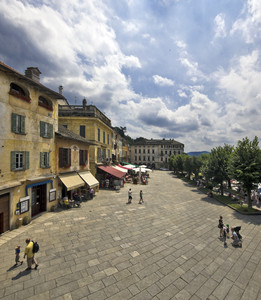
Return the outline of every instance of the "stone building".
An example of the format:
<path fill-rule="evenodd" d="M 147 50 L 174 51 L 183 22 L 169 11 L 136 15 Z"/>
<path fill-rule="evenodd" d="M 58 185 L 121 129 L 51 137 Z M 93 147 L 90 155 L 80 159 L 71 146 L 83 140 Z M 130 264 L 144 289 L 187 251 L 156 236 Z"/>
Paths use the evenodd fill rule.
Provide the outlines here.
<path fill-rule="evenodd" d="M 87 101 L 84 99 L 82 105 L 59 105 L 59 124 L 64 126 L 71 131 L 87 139 L 96 145 L 90 147 L 89 158 L 90 156 L 90 167 L 91 173 L 95 176 L 97 172 L 97 165 L 106 163 L 111 161 L 112 156 L 112 152 L 114 148 L 113 139 L 114 141 L 114 134 L 113 130 L 111 126 L 111 120 L 104 115 L 96 106 L 92 105 L 87 105 Z"/>
<path fill-rule="evenodd" d="M 25 75 L 20 73 L 0 61 L 0 158 L 0 233 L 4 232 L 15 227 L 25 216 L 29 219 L 37 215 L 44 211 L 50 210 L 53 204 L 57 202 L 56 198 L 57 184 L 55 169 L 55 162 L 56 158 L 54 133 L 58 128 L 58 105 L 57 100 L 64 98 L 62 95 L 51 90 L 40 83 L 40 72 L 38 68 L 27 68 Z"/>
<path fill-rule="evenodd" d="M 143 165 L 143 164 L 156 169 L 163 168 L 168 168 L 168 159 L 172 154 L 176 155 L 184 153 L 184 144 L 181 143 L 173 139 L 141 139 L 132 145 L 131 146 L 131 162 L 134 164 Z"/>

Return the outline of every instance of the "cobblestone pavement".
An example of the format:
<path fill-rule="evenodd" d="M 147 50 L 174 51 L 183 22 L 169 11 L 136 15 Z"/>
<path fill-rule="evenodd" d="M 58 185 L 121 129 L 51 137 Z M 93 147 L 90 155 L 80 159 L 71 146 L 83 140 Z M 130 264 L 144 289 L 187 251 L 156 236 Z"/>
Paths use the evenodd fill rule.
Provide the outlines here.
<path fill-rule="evenodd" d="M 243 216 L 199 192 L 196 188 L 190 186 L 165 171 L 154 171 L 147 186 L 127 184 L 118 192 L 101 190 L 93 200 L 82 204 L 82 207 L 53 213 L 47 213 L 34 220 L 31 224 L 5 234 L 0 237 L 0 299 L 66 299 L 86 299 L 90 300 L 117 299 L 121 300 L 172 299 L 248 299 L 261 299 L 261 216 Z M 39 270 L 25 271 L 26 264 L 14 268 L 14 248 L 19 243 L 24 250 L 26 236 L 36 240 L 40 243 L 40 252 L 36 255 L 39 265 Z M 223 215 L 225 223 L 242 226 L 243 248 L 233 248 L 229 239 L 227 249 L 219 239 L 218 216 Z M 133 204 L 126 205 L 128 188 L 133 189 Z M 140 188 L 143 188 L 145 204 L 138 204 Z"/>

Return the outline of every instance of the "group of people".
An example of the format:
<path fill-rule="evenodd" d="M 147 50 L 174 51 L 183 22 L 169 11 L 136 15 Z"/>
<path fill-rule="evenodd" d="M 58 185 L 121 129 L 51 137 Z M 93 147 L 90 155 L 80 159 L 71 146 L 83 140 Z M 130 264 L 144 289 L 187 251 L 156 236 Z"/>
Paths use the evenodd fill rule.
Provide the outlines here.
<path fill-rule="evenodd" d="M 224 246 L 227 246 L 227 241 L 226 243 L 227 238 L 231 238 L 233 241 L 232 245 L 242 247 L 242 237 L 239 232 L 239 229 L 240 231 L 241 227 L 231 227 L 231 237 L 230 234 L 230 229 L 229 224 L 224 225 L 223 218 L 221 215 L 218 222 L 218 227 L 220 230 L 220 238 L 223 238 Z"/>
<path fill-rule="evenodd" d="M 24 253 L 24 258 L 27 258 L 27 269 L 25 270 L 31 270 L 33 264 L 35 265 L 34 269 L 37 270 L 38 266 L 33 250 L 34 243 L 28 237 L 25 242 L 26 242 L 26 245 Z M 20 261 L 20 254 L 21 250 L 19 244 L 15 249 L 15 266 L 17 266 L 19 262 L 21 266 L 23 263 L 23 261 Z"/>
<path fill-rule="evenodd" d="M 131 187 L 128 192 L 128 200 L 127 204 L 131 204 L 132 202 L 132 192 Z M 140 204 L 144 203 L 143 196 L 143 192 L 144 191 L 140 190 L 140 199 L 138 203 Z"/>

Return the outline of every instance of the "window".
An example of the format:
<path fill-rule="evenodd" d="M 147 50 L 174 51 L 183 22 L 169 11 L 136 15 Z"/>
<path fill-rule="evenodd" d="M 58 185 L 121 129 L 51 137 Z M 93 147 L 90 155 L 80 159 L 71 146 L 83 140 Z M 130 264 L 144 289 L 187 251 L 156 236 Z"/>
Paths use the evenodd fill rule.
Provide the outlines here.
<path fill-rule="evenodd" d="M 161 151 L 161 155 L 163 155 L 163 151 Z"/>
<path fill-rule="evenodd" d="M 97 162 L 101 162 L 102 158 L 102 153 L 100 148 L 98 148 L 97 151 Z"/>
<path fill-rule="evenodd" d="M 165 151 L 165 154 L 167 154 L 167 151 Z"/>
<path fill-rule="evenodd" d="M 29 169 L 29 152 L 25 151 L 12 151 L 11 154 L 11 171 L 13 171 Z"/>
<path fill-rule="evenodd" d="M 50 156 L 49 152 L 40 152 L 40 168 L 49 168 L 50 166 Z"/>
<path fill-rule="evenodd" d="M 161 157 L 161 161 L 163 161 L 163 157 Z"/>
<path fill-rule="evenodd" d="M 150 153 L 150 149 L 148 149 L 148 155 Z"/>
<path fill-rule="evenodd" d="M 143 157 L 143 161 L 146 161 L 146 157 L 144 155 Z"/>
<path fill-rule="evenodd" d="M 154 156 L 152 156 L 152 161 L 154 161 Z"/>
<path fill-rule="evenodd" d="M 79 153 L 79 164 L 84 166 L 88 164 L 88 150 L 80 150 Z"/>
<path fill-rule="evenodd" d="M 100 129 L 98 127 L 98 141 L 100 141 Z"/>
<path fill-rule="evenodd" d="M 66 128 L 68 128 L 68 125 L 62 125 Z"/>
<path fill-rule="evenodd" d="M 143 149 L 143 153 L 145 154 L 145 149 Z"/>
<path fill-rule="evenodd" d="M 53 125 L 42 121 L 40 121 L 40 136 L 44 138 L 53 138 Z"/>
<path fill-rule="evenodd" d="M 135 156 L 135 161 L 137 161 L 137 156 Z"/>
<path fill-rule="evenodd" d="M 141 153 L 141 149 L 139 149 L 139 153 Z"/>
<path fill-rule="evenodd" d="M 155 153 L 153 148 L 152 150 L 152 154 L 154 154 Z"/>
<path fill-rule="evenodd" d="M 135 149 L 135 153 L 137 153 L 137 149 Z"/>
<path fill-rule="evenodd" d="M 105 138 L 106 135 L 104 131 L 103 133 L 103 143 L 106 143 Z"/>
<path fill-rule="evenodd" d="M 22 88 L 16 84 L 15 83 L 11 83 L 10 86 L 10 90 L 9 94 L 16 97 L 21 99 L 25 101 L 30 103 L 31 101 L 30 97 L 29 96 L 29 92 Z"/>
<path fill-rule="evenodd" d="M 111 156 L 110 158 L 110 150 L 108 150 L 108 158 L 110 161 Z"/>
<path fill-rule="evenodd" d="M 173 152 L 169 151 L 169 155 L 173 154 L 171 153 Z"/>
<path fill-rule="evenodd" d="M 38 101 L 38 105 L 43 107 L 51 111 L 53 111 L 53 109 L 52 102 L 49 100 L 48 100 L 42 96 L 39 96 Z"/>
<path fill-rule="evenodd" d="M 149 155 L 147 160 L 150 161 L 150 158 Z"/>
<path fill-rule="evenodd" d="M 103 149 L 102 154 L 102 158 L 103 160 L 106 159 L 106 149 Z"/>
<path fill-rule="evenodd" d="M 25 134 L 25 116 L 20 115 L 13 113 L 12 112 L 11 121 L 11 128 L 12 132 L 19 134 Z"/>
<path fill-rule="evenodd" d="M 85 138 L 85 125 L 80 125 L 80 136 Z"/>
<path fill-rule="evenodd" d="M 71 149 L 65 148 L 59 148 L 59 166 L 60 168 L 65 167 L 70 167 L 71 165 Z"/>
<path fill-rule="evenodd" d="M 110 142 L 109 138 L 109 134 L 107 134 L 107 144 L 111 143 Z"/>
<path fill-rule="evenodd" d="M 139 156 L 139 161 L 141 161 L 141 156 Z"/>

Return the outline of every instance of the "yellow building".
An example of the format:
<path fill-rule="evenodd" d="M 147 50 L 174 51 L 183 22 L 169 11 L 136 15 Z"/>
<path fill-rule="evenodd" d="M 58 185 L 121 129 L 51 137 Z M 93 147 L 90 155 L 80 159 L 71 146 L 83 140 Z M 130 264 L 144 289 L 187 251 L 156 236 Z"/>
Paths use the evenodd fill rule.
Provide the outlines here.
<path fill-rule="evenodd" d="M 89 155 L 90 159 L 90 169 L 92 174 L 96 177 L 97 169 L 97 165 L 107 163 L 111 161 L 112 155 L 112 144 L 113 130 L 111 126 L 111 122 L 96 106 L 92 105 L 87 105 L 85 98 L 83 101 L 83 105 L 59 105 L 59 124 L 64 125 L 68 129 L 73 132 L 81 136 L 94 143 L 95 143 L 95 146 L 90 146 L 90 151 Z"/>
<path fill-rule="evenodd" d="M 68 199 L 73 199 L 73 195 L 76 191 L 78 195 L 83 195 L 89 197 L 89 192 L 91 188 L 95 189 L 100 184 L 95 178 L 89 171 L 89 146 L 95 144 L 86 140 L 86 139 L 70 131 L 62 125 L 58 125 L 58 130 L 55 134 L 56 140 L 56 149 L 57 157 L 55 167 L 59 180 L 59 184 L 58 198 L 59 200 L 65 197 L 68 197 Z"/>
<path fill-rule="evenodd" d="M 55 171 L 55 162 L 56 158 L 54 133 L 58 128 L 58 106 L 57 99 L 65 99 L 62 95 L 51 90 L 44 86 L 40 82 L 40 72 L 38 68 L 26 68 L 25 76 L 1 62 L 0 63 L 0 128 L 1 132 L 0 141 L 0 233 L 4 232 L 15 227 L 23 220 L 25 222 L 42 212 L 50 210 L 53 205 L 57 203 L 56 193 L 58 189 Z"/>

